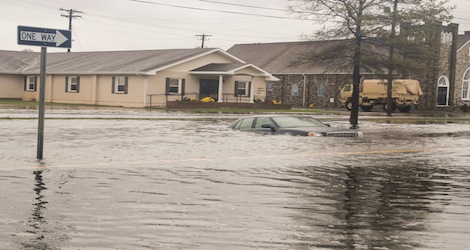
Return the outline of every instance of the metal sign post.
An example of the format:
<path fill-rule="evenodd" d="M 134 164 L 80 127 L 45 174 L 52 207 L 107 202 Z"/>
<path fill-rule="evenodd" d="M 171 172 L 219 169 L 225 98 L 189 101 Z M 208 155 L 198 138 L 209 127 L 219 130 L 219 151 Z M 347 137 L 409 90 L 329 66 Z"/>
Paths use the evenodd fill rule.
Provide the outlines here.
<path fill-rule="evenodd" d="M 41 53 L 40 80 L 40 86 L 39 91 L 40 89 L 39 104 L 38 129 L 37 150 L 37 159 L 42 159 L 43 157 L 43 150 L 44 130 L 45 108 L 45 87 L 46 65 L 46 61 L 47 47 L 41 47 Z"/>
<path fill-rule="evenodd" d="M 22 26 L 18 26 L 18 32 L 17 36 L 19 45 L 24 45 L 41 46 L 40 84 L 39 91 L 39 104 L 38 127 L 37 150 L 37 159 L 42 159 L 43 157 L 44 125 L 45 113 L 45 103 L 46 71 L 46 61 L 47 47 L 71 48 L 71 30 L 62 30 L 42 28 Z"/>

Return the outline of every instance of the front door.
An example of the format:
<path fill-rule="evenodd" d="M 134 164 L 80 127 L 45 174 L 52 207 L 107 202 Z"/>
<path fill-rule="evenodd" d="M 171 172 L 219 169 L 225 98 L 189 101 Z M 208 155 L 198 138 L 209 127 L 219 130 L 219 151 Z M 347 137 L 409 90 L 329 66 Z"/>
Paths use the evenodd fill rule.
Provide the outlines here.
<path fill-rule="evenodd" d="M 218 101 L 218 94 L 219 82 L 218 80 L 206 79 L 201 79 L 200 82 L 200 89 L 199 93 L 200 95 L 200 99 L 207 97 L 211 97 L 216 101 Z"/>
<path fill-rule="evenodd" d="M 446 87 L 438 87 L 437 100 L 437 105 L 447 106 L 447 96 L 448 88 Z"/>

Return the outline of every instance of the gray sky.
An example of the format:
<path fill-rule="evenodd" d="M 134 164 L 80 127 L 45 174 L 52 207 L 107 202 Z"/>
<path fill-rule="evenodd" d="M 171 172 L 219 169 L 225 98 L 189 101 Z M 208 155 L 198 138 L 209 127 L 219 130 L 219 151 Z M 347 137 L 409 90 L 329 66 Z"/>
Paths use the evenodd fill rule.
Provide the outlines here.
<path fill-rule="evenodd" d="M 256 43 L 298 41 L 303 40 L 302 35 L 309 35 L 314 31 L 315 25 L 314 21 L 299 20 L 287 12 L 288 0 L 133 0 L 0 0 L 0 28 L 2 35 L 0 42 L 0 50 L 20 50 L 29 49 L 39 51 L 40 47 L 17 45 L 17 25 L 58 29 L 68 29 L 68 18 L 60 16 L 67 13 L 59 9 L 74 9 L 84 13 L 74 13 L 82 17 L 73 20 L 73 40 L 72 51 L 134 50 L 151 49 L 190 48 L 201 46 L 201 42 L 199 35 L 205 34 L 209 36 L 205 42 L 205 47 L 215 47 L 226 49 L 238 43 Z M 450 0 L 450 3 L 458 6 L 454 12 L 455 23 L 459 23 L 461 33 L 465 30 L 470 31 L 470 0 Z M 65 51 L 65 49 L 48 48 L 48 51 Z"/>

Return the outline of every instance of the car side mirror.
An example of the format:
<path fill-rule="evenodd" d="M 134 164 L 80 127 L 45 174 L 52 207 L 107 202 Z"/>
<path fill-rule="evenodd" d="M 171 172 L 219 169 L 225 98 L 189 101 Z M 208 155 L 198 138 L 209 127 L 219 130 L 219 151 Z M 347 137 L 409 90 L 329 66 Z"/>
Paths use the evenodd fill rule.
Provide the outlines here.
<path fill-rule="evenodd" d="M 275 127 L 270 124 L 262 124 L 261 127 L 263 128 L 267 128 L 271 129 L 272 132 L 275 132 Z"/>

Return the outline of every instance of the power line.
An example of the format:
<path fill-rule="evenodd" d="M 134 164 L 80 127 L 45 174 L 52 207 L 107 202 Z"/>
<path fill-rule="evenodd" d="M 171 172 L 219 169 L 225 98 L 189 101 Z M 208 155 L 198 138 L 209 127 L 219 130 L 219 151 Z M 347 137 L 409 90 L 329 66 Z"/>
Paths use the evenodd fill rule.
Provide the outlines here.
<path fill-rule="evenodd" d="M 217 1 L 207 0 L 198 0 L 198 1 L 214 3 L 218 4 L 227 5 L 242 7 L 253 8 L 257 9 L 270 10 L 280 11 L 284 12 L 288 12 L 288 10 L 287 9 L 283 9 L 273 8 L 257 6 L 249 5 L 238 4 L 230 3 L 221 2 Z"/>
<path fill-rule="evenodd" d="M 201 48 L 204 48 L 204 43 L 207 37 L 213 36 L 211 35 L 201 34 L 203 35 L 197 35 L 195 36 L 201 37 L 202 43 Z"/>
<path fill-rule="evenodd" d="M 81 16 L 75 15 L 73 14 L 78 13 L 83 13 L 83 12 L 75 10 L 76 9 L 66 9 L 60 8 L 60 11 L 68 12 L 68 14 L 62 14 L 61 16 L 69 19 L 69 29 L 72 33 L 72 19 L 80 17 L 81 19 Z M 70 48 L 66 51 L 70 52 Z"/>
<path fill-rule="evenodd" d="M 218 10 L 201 8 L 185 6 L 168 4 L 159 3 L 141 0 L 129 0 L 129 1 L 141 3 L 157 5 L 171 7 L 187 9 L 214 12 L 243 15 L 252 16 L 271 18 L 283 19 L 298 20 L 303 20 L 305 19 L 290 17 L 277 16 L 269 15 L 257 14 L 253 14 L 242 12 L 230 11 Z"/>

